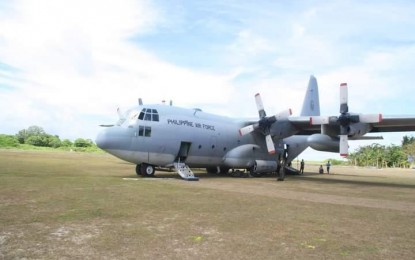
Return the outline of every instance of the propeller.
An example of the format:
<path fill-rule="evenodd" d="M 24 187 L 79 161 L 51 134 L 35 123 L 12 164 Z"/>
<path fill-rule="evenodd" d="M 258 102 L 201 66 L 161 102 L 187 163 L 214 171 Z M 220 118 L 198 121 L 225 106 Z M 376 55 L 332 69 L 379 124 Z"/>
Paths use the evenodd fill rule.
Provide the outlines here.
<path fill-rule="evenodd" d="M 276 154 L 274 143 L 270 134 L 270 129 L 273 123 L 277 122 L 279 120 L 286 118 L 292 114 L 291 109 L 289 109 L 278 114 L 273 116 L 267 117 L 260 94 L 259 93 L 255 95 L 256 104 L 258 111 L 259 116 L 259 120 L 257 123 L 250 125 L 244 127 L 239 130 L 240 135 L 243 136 L 248 134 L 258 129 L 265 135 L 265 140 L 269 154 Z"/>
<path fill-rule="evenodd" d="M 382 114 L 353 114 L 349 113 L 348 102 L 348 88 L 347 83 L 340 83 L 340 116 L 328 117 L 318 116 L 314 117 L 310 117 L 310 124 L 315 125 L 323 125 L 327 124 L 332 125 L 339 125 L 340 129 L 340 136 L 339 151 L 341 156 L 346 157 L 348 156 L 348 136 L 350 129 L 350 125 L 357 123 L 378 123 L 382 121 Z"/>

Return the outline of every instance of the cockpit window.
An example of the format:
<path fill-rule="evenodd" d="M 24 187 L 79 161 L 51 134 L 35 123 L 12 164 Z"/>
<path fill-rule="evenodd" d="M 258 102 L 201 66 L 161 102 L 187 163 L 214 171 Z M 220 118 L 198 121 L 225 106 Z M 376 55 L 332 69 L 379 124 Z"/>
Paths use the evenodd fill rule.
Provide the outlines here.
<path fill-rule="evenodd" d="M 159 120 L 159 115 L 156 109 L 149 109 L 143 108 L 138 117 L 139 120 L 149 121 L 153 121 L 158 122 Z"/>
<path fill-rule="evenodd" d="M 145 119 L 144 118 L 144 112 L 140 112 L 138 119 L 141 120 Z"/>
<path fill-rule="evenodd" d="M 145 126 L 139 126 L 139 134 L 137 135 L 147 137 L 151 137 L 151 127 Z"/>

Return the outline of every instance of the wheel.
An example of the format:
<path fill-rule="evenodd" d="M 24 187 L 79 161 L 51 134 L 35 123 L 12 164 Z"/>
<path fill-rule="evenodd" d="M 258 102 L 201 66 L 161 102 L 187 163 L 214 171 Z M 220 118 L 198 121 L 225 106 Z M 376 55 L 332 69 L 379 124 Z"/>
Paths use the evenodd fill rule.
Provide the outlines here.
<path fill-rule="evenodd" d="M 211 174 L 215 174 L 218 173 L 217 167 L 207 167 L 206 169 L 207 173 Z"/>
<path fill-rule="evenodd" d="M 151 166 L 153 165 L 143 163 L 140 168 L 142 175 L 146 177 L 152 177 L 154 176 L 155 170 L 154 166 Z"/>
<path fill-rule="evenodd" d="M 220 174 L 225 174 L 229 173 L 230 168 L 226 167 L 220 167 Z"/>
<path fill-rule="evenodd" d="M 255 168 L 254 166 L 250 168 L 249 167 L 249 172 L 252 177 L 262 177 L 262 173 L 255 172 Z"/>
<path fill-rule="evenodd" d="M 278 174 L 277 182 L 278 181 L 284 181 L 286 173 L 285 170 L 285 166 Z"/>
<path fill-rule="evenodd" d="M 136 167 L 135 171 L 136 169 L 136 173 L 139 177 L 140 176 L 142 175 L 141 168 L 141 164 L 137 164 Z"/>

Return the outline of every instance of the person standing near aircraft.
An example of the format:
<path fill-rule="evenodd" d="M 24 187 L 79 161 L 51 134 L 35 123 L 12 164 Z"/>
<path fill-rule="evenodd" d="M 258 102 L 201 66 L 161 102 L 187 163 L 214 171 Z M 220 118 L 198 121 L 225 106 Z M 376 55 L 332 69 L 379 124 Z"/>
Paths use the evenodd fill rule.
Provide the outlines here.
<path fill-rule="evenodd" d="M 331 166 L 330 159 L 326 164 L 327 173 L 330 174 L 330 168 Z"/>
<path fill-rule="evenodd" d="M 323 167 L 324 166 L 320 165 L 319 170 L 319 174 L 323 174 L 324 172 Z"/>
<path fill-rule="evenodd" d="M 304 165 L 305 167 L 304 159 L 302 159 L 300 165 L 300 174 L 303 174 L 304 172 Z"/>

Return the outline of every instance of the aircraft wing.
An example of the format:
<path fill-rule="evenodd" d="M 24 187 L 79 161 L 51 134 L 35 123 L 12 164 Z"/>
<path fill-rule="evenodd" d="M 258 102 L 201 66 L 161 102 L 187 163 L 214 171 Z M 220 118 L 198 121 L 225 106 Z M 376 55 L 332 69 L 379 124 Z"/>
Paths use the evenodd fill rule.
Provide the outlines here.
<path fill-rule="evenodd" d="M 415 116 L 390 116 L 384 115 L 382 116 L 382 120 L 381 122 L 372 124 L 372 130 L 369 132 L 398 132 L 415 131 Z"/>
<path fill-rule="evenodd" d="M 309 135 L 322 132 L 321 131 L 321 125 L 312 125 L 310 122 L 310 116 L 300 116 L 294 117 L 296 116 L 292 116 L 288 118 L 288 120 L 298 131 L 297 135 Z"/>
<path fill-rule="evenodd" d="M 371 129 L 368 133 L 389 132 L 400 132 L 415 131 L 415 115 L 382 115 L 382 121 L 378 123 L 367 123 L 371 125 Z M 310 117 L 302 116 L 300 117 L 289 117 L 288 119 L 292 125 L 296 127 L 299 132 L 298 134 L 307 134 L 320 133 L 321 129 L 321 124 L 310 125 Z"/>

